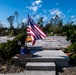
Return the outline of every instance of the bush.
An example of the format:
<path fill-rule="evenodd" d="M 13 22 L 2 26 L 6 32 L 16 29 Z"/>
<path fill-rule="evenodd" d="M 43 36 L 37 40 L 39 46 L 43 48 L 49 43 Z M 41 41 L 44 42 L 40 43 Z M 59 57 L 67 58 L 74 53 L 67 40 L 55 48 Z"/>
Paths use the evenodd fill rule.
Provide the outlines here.
<path fill-rule="evenodd" d="M 76 54 L 74 54 L 70 56 L 70 62 L 71 64 L 76 65 Z"/>
<path fill-rule="evenodd" d="M 0 43 L 0 56 L 3 58 L 5 58 L 5 54 L 4 49 L 6 45 L 6 43 L 2 43 L 1 45 Z"/>
<path fill-rule="evenodd" d="M 69 52 L 72 53 L 76 53 L 76 43 L 71 44 L 70 46 L 67 46 L 69 47 L 64 50 L 65 53 Z"/>
<path fill-rule="evenodd" d="M 13 41 L 9 41 L 8 39 L 7 43 L 1 43 L 0 46 L 0 54 L 3 59 L 8 60 L 14 56 L 15 54 L 19 53 L 20 47 L 18 44 L 18 41 L 21 41 L 23 45 L 25 42 L 26 35 L 22 34 L 20 34 L 14 38 Z"/>
<path fill-rule="evenodd" d="M 65 40 L 69 41 L 70 39 L 71 43 L 75 43 L 76 41 L 76 32 L 74 30 L 70 30 L 68 31 L 67 31 L 66 35 L 67 33 L 67 39 Z"/>
<path fill-rule="evenodd" d="M 66 32 L 62 32 L 64 33 L 59 33 L 58 36 L 66 36 Z"/>
<path fill-rule="evenodd" d="M 73 44 L 69 45 L 71 46 L 68 46 L 67 50 L 66 48 L 67 52 L 73 52 L 74 51 L 73 46 Z"/>
<path fill-rule="evenodd" d="M 7 41 L 7 43 L 4 43 L 0 44 L 0 49 L 2 58 L 6 60 L 10 59 L 10 58 L 16 54 L 19 50 L 17 49 L 19 49 L 18 46 L 17 42 L 13 41 Z"/>
<path fill-rule="evenodd" d="M 47 36 L 54 36 L 54 34 L 49 34 L 51 33 L 47 34 Z"/>
<path fill-rule="evenodd" d="M 76 54 L 73 54 L 71 57 L 76 60 Z"/>
<path fill-rule="evenodd" d="M 68 49 L 67 47 L 64 52 L 67 52 L 76 53 L 76 43 L 71 44 L 69 47 L 68 45 Z"/>
<path fill-rule="evenodd" d="M 18 41 L 16 42 L 20 41 L 22 43 L 20 44 L 25 44 L 25 42 L 26 34 L 20 34 L 14 38 L 13 41 Z"/>

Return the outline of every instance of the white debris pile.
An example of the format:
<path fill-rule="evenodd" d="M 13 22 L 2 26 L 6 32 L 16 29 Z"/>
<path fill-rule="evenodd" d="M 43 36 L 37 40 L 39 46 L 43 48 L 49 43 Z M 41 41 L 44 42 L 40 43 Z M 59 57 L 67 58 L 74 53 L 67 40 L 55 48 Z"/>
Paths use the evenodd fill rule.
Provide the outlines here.
<path fill-rule="evenodd" d="M 37 40 L 34 46 L 42 46 L 44 48 L 65 48 L 69 46 L 70 45 L 70 41 L 68 41 L 67 42 L 66 37 L 60 36 L 50 36 L 48 37 L 47 37 L 42 40 Z M 31 41 L 30 43 L 26 44 L 28 45 L 32 45 Z"/>
<path fill-rule="evenodd" d="M 0 43 L 8 42 L 6 41 L 8 40 L 13 40 L 14 38 L 15 37 L 11 37 L 3 36 L 5 37 L 0 37 Z"/>

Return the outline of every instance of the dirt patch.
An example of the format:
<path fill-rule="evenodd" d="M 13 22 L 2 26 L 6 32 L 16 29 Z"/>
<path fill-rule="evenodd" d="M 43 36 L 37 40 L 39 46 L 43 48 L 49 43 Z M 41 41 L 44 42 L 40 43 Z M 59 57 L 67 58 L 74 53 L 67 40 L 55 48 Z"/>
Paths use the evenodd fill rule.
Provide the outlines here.
<path fill-rule="evenodd" d="M 4 73 L 2 74 L 7 73 L 19 73 L 25 70 L 25 67 L 21 66 L 14 66 L 13 64 L 7 63 L 1 58 L 0 59 L 0 73 Z"/>
<path fill-rule="evenodd" d="M 25 70 L 25 68 L 23 67 L 17 67 L 13 65 L 6 65 L 8 64 L 2 65 L 0 63 L 0 73 L 19 73 Z"/>

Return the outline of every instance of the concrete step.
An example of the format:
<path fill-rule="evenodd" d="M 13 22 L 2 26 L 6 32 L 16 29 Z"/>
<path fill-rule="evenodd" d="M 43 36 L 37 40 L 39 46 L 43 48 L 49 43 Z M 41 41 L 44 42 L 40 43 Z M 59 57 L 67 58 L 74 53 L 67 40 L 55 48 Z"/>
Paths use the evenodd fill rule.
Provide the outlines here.
<path fill-rule="evenodd" d="M 31 47 L 33 46 L 29 46 L 26 48 L 33 50 L 61 50 L 66 48 L 60 47 L 48 47 L 50 48 L 46 47 L 40 46 L 35 46 Z"/>
<path fill-rule="evenodd" d="M 29 46 L 26 48 L 33 50 L 43 50 L 42 46 Z"/>
<path fill-rule="evenodd" d="M 24 57 L 24 56 L 20 58 L 22 59 L 18 58 L 14 58 L 15 65 L 16 64 L 20 62 L 22 64 L 26 64 L 26 62 L 55 62 L 56 66 L 60 67 L 64 67 L 68 66 L 68 64 L 69 60 L 70 60 L 68 56 L 66 56 L 66 54 L 61 50 L 31 50 L 31 53 L 35 56 L 31 57 Z"/>
<path fill-rule="evenodd" d="M 34 56 L 33 58 L 27 58 L 27 62 L 55 62 L 57 66 L 61 67 L 66 66 L 68 66 L 68 61 L 70 60 L 68 56 L 66 56 L 66 54 L 61 50 L 31 50 L 31 54 L 32 52 Z"/>
<path fill-rule="evenodd" d="M 27 62 L 26 67 L 27 70 L 39 70 L 42 71 L 40 70 L 51 71 L 55 71 L 56 67 L 55 63 L 53 62 Z"/>
<path fill-rule="evenodd" d="M 19 75 L 23 75 L 23 74 L 26 75 L 56 75 L 56 72 L 54 71 L 40 71 L 36 70 L 38 71 L 34 70 L 36 71 L 31 70 L 27 70 L 22 74 L 21 74 Z M 18 75 L 20 74 L 19 73 L 18 74 Z"/>

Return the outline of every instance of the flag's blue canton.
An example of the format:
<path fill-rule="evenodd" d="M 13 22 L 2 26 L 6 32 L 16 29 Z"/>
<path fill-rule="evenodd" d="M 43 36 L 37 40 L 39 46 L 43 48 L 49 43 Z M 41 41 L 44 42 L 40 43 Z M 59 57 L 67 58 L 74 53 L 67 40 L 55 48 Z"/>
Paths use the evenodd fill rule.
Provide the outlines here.
<path fill-rule="evenodd" d="M 37 24 L 35 24 L 35 23 L 28 14 L 28 24 L 27 33 L 29 33 L 32 39 L 32 44 L 34 45 L 36 40 L 41 39 L 45 37 L 46 37 L 45 33 L 41 30 Z"/>

